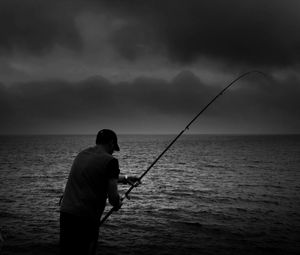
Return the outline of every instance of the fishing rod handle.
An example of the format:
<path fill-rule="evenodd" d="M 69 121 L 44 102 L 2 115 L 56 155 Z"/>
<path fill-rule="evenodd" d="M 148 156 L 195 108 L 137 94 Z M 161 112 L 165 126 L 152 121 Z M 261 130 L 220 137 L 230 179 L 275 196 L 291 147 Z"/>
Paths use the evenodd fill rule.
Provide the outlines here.
<path fill-rule="evenodd" d="M 129 196 L 128 196 L 132 189 L 137 187 L 140 183 L 140 180 L 138 181 L 133 184 L 131 184 L 131 186 L 121 198 L 120 197 L 121 202 L 125 200 L 126 198 L 129 199 Z M 116 210 L 113 206 L 108 212 L 100 221 L 99 225 L 100 227 L 115 210 L 116 212 Z"/>

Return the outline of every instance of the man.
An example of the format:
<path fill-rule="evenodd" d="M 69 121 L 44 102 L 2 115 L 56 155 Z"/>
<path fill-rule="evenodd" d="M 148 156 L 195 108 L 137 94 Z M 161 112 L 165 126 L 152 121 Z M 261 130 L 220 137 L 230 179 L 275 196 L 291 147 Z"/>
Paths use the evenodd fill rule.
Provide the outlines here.
<path fill-rule="evenodd" d="M 60 209 L 60 250 L 61 254 L 80 254 L 82 255 L 95 254 L 99 230 L 99 225 L 100 219 L 105 207 L 107 196 L 110 203 L 117 211 L 122 205 L 118 189 L 118 182 L 125 183 L 133 183 L 139 180 L 135 177 L 119 177 L 120 172 L 117 158 L 112 157 L 113 151 L 120 151 L 116 135 L 112 130 L 104 129 L 98 132 L 96 140 L 96 146 L 84 150 L 78 154 L 73 163 L 66 186 Z"/>

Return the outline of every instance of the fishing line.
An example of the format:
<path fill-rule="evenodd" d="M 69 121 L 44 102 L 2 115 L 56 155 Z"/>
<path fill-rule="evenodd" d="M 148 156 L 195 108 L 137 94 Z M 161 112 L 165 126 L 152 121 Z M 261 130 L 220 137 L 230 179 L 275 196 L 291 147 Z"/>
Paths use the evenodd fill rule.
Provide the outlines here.
<path fill-rule="evenodd" d="M 157 162 L 168 150 L 177 140 L 185 131 L 187 131 L 192 124 L 209 106 L 220 96 L 235 83 L 242 78 L 252 73 L 257 73 L 266 76 L 266 74 L 260 71 L 255 70 L 246 72 L 239 76 L 231 82 L 214 97 L 186 126 L 170 143 L 152 163 L 143 173 L 138 179 L 135 183 L 131 183 L 131 184 L 130 188 L 129 188 L 121 199 L 122 202 L 125 198 L 129 199 L 129 193 L 136 187 L 140 184 L 142 179 L 150 170 Z M 104 223 L 109 216 L 115 211 L 116 211 L 114 207 L 110 209 L 110 211 L 101 219 L 100 224 L 100 226 Z"/>

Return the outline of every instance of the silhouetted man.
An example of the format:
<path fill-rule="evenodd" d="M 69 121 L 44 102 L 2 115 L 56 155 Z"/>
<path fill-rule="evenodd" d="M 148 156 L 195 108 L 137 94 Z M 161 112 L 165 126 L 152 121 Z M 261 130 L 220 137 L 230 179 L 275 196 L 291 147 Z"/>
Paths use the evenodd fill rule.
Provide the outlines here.
<path fill-rule="evenodd" d="M 118 190 L 118 182 L 127 183 L 127 177 L 119 177 L 120 170 L 119 169 L 118 160 L 112 156 L 114 151 L 120 151 L 116 135 L 112 130 L 104 129 L 98 132 L 96 140 L 96 146 L 84 150 L 78 154 L 73 163 L 66 186 L 60 209 L 60 250 L 61 254 L 79 254 L 84 255 L 91 254 L 95 254 L 99 230 L 99 225 L 100 219 L 105 207 L 108 196 L 109 203 L 117 210 L 121 207 L 121 202 Z M 137 177 L 129 177 L 128 183 L 137 181 Z"/>

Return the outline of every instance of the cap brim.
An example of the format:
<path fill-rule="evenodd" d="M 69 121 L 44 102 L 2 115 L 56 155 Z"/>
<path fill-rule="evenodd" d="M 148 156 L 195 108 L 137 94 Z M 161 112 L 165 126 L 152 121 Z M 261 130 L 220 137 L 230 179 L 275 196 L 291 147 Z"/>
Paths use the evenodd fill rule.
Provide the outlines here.
<path fill-rule="evenodd" d="M 120 151 L 120 149 L 117 143 L 116 145 L 115 143 L 114 148 L 115 151 Z"/>

